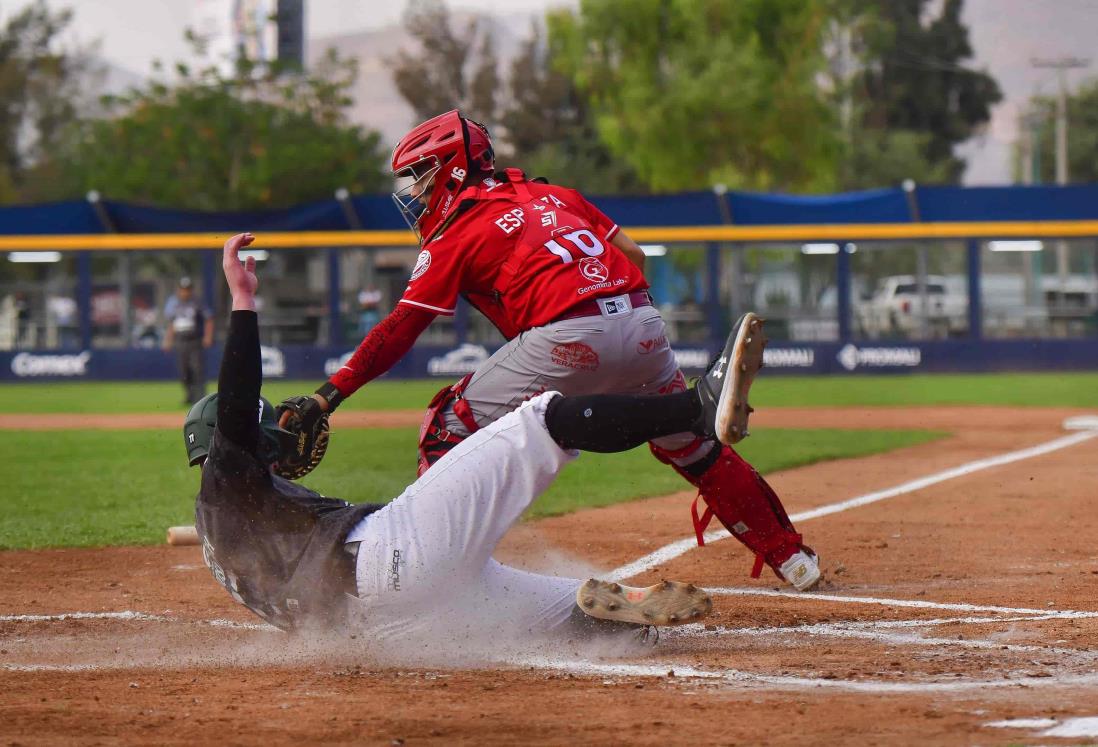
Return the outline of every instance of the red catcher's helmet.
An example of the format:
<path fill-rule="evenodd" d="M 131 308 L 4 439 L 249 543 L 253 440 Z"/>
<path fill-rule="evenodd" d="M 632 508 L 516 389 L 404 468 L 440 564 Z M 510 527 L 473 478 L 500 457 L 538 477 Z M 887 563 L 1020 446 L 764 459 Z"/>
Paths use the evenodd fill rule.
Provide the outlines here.
<path fill-rule="evenodd" d="M 403 137 L 394 150 L 390 167 L 398 183 L 393 198 L 409 226 L 425 242 L 455 205 L 455 198 L 472 177 L 494 169 L 494 153 L 487 127 L 461 116 L 457 110 L 452 110 L 420 124 Z"/>

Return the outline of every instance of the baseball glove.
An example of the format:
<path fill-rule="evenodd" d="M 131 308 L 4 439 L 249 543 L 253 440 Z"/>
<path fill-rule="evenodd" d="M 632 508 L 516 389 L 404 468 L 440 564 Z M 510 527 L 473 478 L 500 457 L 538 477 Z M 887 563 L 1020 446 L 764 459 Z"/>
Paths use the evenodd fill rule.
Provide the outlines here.
<path fill-rule="evenodd" d="M 294 437 L 287 440 L 280 452 L 278 461 L 274 469 L 275 473 L 287 479 L 296 480 L 307 474 L 317 467 L 325 454 L 329 443 L 329 424 L 328 413 L 321 410 L 319 403 L 311 396 L 300 395 L 285 399 L 276 409 L 276 416 L 280 421 L 284 412 L 291 413 L 287 421 L 282 427 Z"/>

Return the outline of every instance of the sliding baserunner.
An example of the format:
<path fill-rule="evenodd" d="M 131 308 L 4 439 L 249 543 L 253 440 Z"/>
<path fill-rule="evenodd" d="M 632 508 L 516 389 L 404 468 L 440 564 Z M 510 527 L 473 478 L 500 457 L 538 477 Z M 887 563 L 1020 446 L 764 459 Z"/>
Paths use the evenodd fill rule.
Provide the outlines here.
<path fill-rule="evenodd" d="M 217 392 L 196 404 L 187 417 L 183 432 L 190 464 L 202 467 L 201 487 L 196 500 L 196 524 L 206 561 L 217 581 L 237 600 L 274 625 L 289 630 L 317 627 L 370 632 L 378 640 L 391 640 L 443 625 L 452 630 L 483 630 L 488 616 L 499 635 L 614 630 L 698 621 L 711 611 L 711 601 L 704 591 L 687 584 L 667 581 L 647 588 L 629 588 L 610 582 L 541 575 L 510 568 L 491 558 L 500 539 L 579 451 L 620 452 L 669 433 L 692 432 L 710 438 L 735 407 L 736 391 L 717 368 L 692 390 L 663 396 L 597 395 L 570 397 L 547 391 L 469 436 L 388 505 L 350 503 L 320 495 L 279 475 L 301 460 L 300 442 L 278 426 L 276 411 L 262 396 L 254 258 L 241 263 L 237 252 L 254 241 L 251 234 L 239 234 L 225 243 L 222 267 L 232 295 L 232 311 Z"/>

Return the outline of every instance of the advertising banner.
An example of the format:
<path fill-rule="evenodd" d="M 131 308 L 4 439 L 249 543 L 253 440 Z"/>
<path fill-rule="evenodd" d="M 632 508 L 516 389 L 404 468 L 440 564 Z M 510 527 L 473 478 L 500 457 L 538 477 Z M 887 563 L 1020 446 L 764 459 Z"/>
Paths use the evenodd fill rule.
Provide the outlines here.
<path fill-rule="evenodd" d="M 1014 371 L 1098 370 L 1098 346 L 1091 340 L 1037 340 L 968 341 L 958 340 L 925 342 L 771 343 L 764 353 L 764 376 L 821 374 L 838 375 Z M 156 349 L 78 351 L 0 351 L 0 381 L 81 380 L 170 380 L 178 377 L 174 354 Z M 495 350 L 491 347 L 468 343 L 456 347 L 416 346 L 386 375 L 390 378 L 459 378 L 480 366 Z M 262 346 L 262 364 L 265 378 L 324 380 L 346 363 L 354 349 L 329 347 L 271 346 Z M 694 346 L 673 349 L 680 366 L 689 375 L 698 375 L 708 364 L 716 349 Z M 220 360 L 219 346 L 207 351 L 209 377 L 215 380 Z"/>

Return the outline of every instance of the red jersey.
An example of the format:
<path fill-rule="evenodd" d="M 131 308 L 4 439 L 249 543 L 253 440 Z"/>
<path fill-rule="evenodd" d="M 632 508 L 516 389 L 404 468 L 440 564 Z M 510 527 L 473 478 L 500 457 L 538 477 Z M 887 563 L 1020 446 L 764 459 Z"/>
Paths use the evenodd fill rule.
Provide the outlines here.
<path fill-rule="evenodd" d="M 619 227 L 573 189 L 527 181 L 520 171 L 508 170 L 509 181 L 487 180 L 460 198 L 476 200 L 423 247 L 400 302 L 443 315 L 453 314 L 459 293 L 490 319 L 507 340 L 530 328 L 546 325 L 588 300 L 648 288 L 642 272 L 611 242 Z"/>

